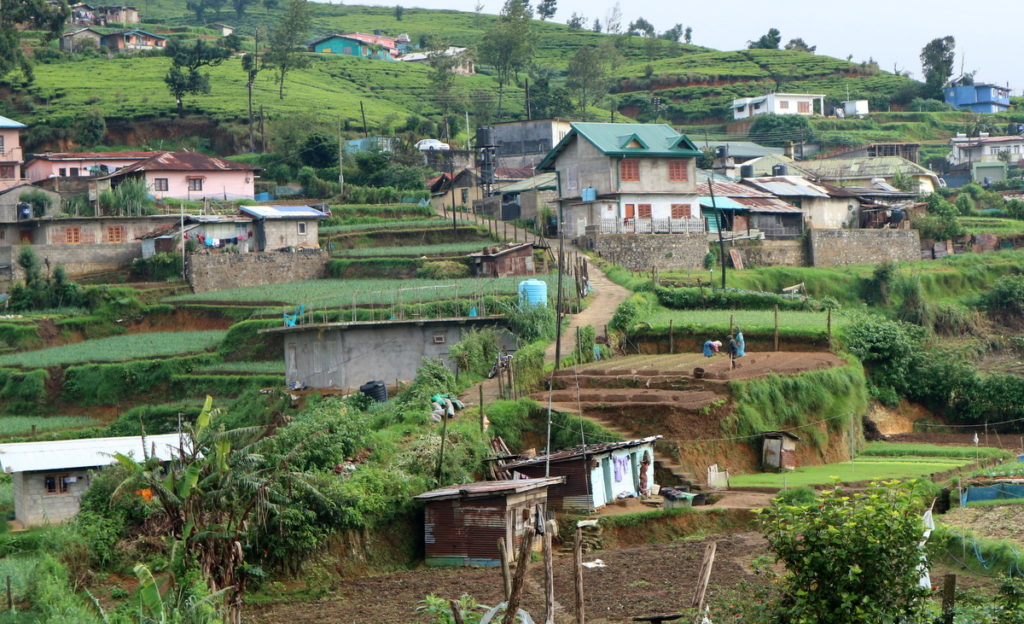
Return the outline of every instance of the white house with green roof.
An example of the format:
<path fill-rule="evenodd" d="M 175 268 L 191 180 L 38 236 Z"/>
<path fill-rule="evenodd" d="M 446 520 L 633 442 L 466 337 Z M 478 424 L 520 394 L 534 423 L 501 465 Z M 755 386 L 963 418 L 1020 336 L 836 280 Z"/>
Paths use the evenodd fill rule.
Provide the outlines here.
<path fill-rule="evenodd" d="M 705 225 L 700 216 L 700 194 L 697 187 L 696 158 L 702 154 L 689 139 L 665 124 L 589 123 L 573 122 L 569 132 L 543 159 L 536 169 L 557 172 L 558 200 L 563 211 L 566 235 L 576 237 L 586 235 L 588 226 L 601 233 L 636 232 L 685 232 L 704 231 Z"/>

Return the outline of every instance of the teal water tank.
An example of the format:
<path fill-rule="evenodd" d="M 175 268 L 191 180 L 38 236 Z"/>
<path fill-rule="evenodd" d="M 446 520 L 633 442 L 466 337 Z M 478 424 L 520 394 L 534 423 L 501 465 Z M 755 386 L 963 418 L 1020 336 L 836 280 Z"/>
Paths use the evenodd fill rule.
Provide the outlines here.
<path fill-rule="evenodd" d="M 547 307 L 547 283 L 541 280 L 535 279 L 529 279 L 521 282 L 518 286 L 518 291 L 520 306 L 525 305 L 536 306 L 538 305 Z"/>

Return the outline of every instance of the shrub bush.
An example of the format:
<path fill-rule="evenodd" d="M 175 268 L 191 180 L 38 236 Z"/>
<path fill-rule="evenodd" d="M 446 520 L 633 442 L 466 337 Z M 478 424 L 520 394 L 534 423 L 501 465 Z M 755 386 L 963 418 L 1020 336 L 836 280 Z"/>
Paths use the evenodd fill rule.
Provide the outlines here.
<path fill-rule="evenodd" d="M 420 278 L 437 279 L 445 279 L 469 277 L 469 267 L 463 263 L 449 260 L 425 262 L 416 272 L 416 277 Z"/>

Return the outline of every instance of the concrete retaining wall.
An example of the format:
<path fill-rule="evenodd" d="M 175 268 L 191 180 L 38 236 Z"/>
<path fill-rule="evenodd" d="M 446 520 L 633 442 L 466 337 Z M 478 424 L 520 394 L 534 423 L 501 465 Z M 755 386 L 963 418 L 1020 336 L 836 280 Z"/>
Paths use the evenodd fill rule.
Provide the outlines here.
<path fill-rule="evenodd" d="M 737 249 L 740 253 L 745 267 L 764 266 L 808 266 L 808 261 L 805 243 L 800 240 L 747 240 L 727 243 L 727 249 Z"/>
<path fill-rule="evenodd" d="M 129 268 L 133 259 L 141 257 L 141 247 L 138 240 L 130 243 L 33 245 L 28 246 L 35 252 L 44 268 L 48 264 L 50 272 L 58 265 L 63 266 L 68 276 L 74 278 L 93 273 Z M 23 272 L 16 262 L 21 246 L 13 245 L 0 247 L 0 291 L 5 291 L 12 282 L 24 279 Z"/>
<path fill-rule="evenodd" d="M 707 237 L 706 233 L 684 233 L 682 234 L 598 234 L 585 237 L 587 247 L 593 250 L 601 257 L 631 270 L 638 271 L 656 268 L 661 270 L 682 269 L 698 269 L 703 268 L 704 259 L 708 251 Z"/>
<path fill-rule="evenodd" d="M 813 229 L 808 232 L 810 239 L 810 255 L 811 265 L 816 267 L 866 263 L 877 263 L 885 261 L 911 261 L 920 259 L 920 242 L 919 233 L 915 230 L 863 229 Z"/>
<path fill-rule="evenodd" d="M 198 293 L 250 286 L 267 285 L 322 278 L 326 276 L 326 268 L 329 257 L 327 251 L 318 250 L 294 252 L 223 253 L 200 252 L 188 254 L 187 277 L 194 292 Z"/>

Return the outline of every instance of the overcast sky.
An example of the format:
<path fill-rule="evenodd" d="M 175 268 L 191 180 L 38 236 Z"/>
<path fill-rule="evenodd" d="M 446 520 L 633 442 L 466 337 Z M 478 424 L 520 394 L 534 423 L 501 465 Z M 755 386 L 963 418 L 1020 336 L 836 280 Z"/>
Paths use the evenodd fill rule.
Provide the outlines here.
<path fill-rule="evenodd" d="M 1024 3 L 1020 0 L 997 0 L 976 5 L 962 0 L 868 0 L 852 1 L 802 0 L 778 0 L 771 2 L 743 0 L 700 2 L 689 0 L 622 0 L 623 26 L 641 15 L 661 31 L 679 23 L 693 28 L 693 43 L 723 50 L 739 49 L 774 26 L 781 31 L 784 43 L 795 37 L 803 38 L 809 45 L 817 45 L 817 53 L 859 61 L 874 58 L 884 70 L 909 70 L 915 79 L 921 79 L 920 50 L 930 40 L 948 35 L 955 36 L 957 56 L 956 75 L 963 54 L 965 71 L 977 70 L 976 80 L 1010 86 L 1017 95 L 1024 86 L 1024 65 L 1017 53 L 1024 21 Z M 553 20 L 564 24 L 573 12 L 579 12 L 591 21 L 596 17 L 603 22 L 616 0 L 558 0 L 558 12 Z M 477 0 L 407 0 L 404 5 L 473 11 Z M 498 13 L 504 0 L 483 0 L 486 13 Z M 388 6 L 397 2 L 369 2 Z"/>

